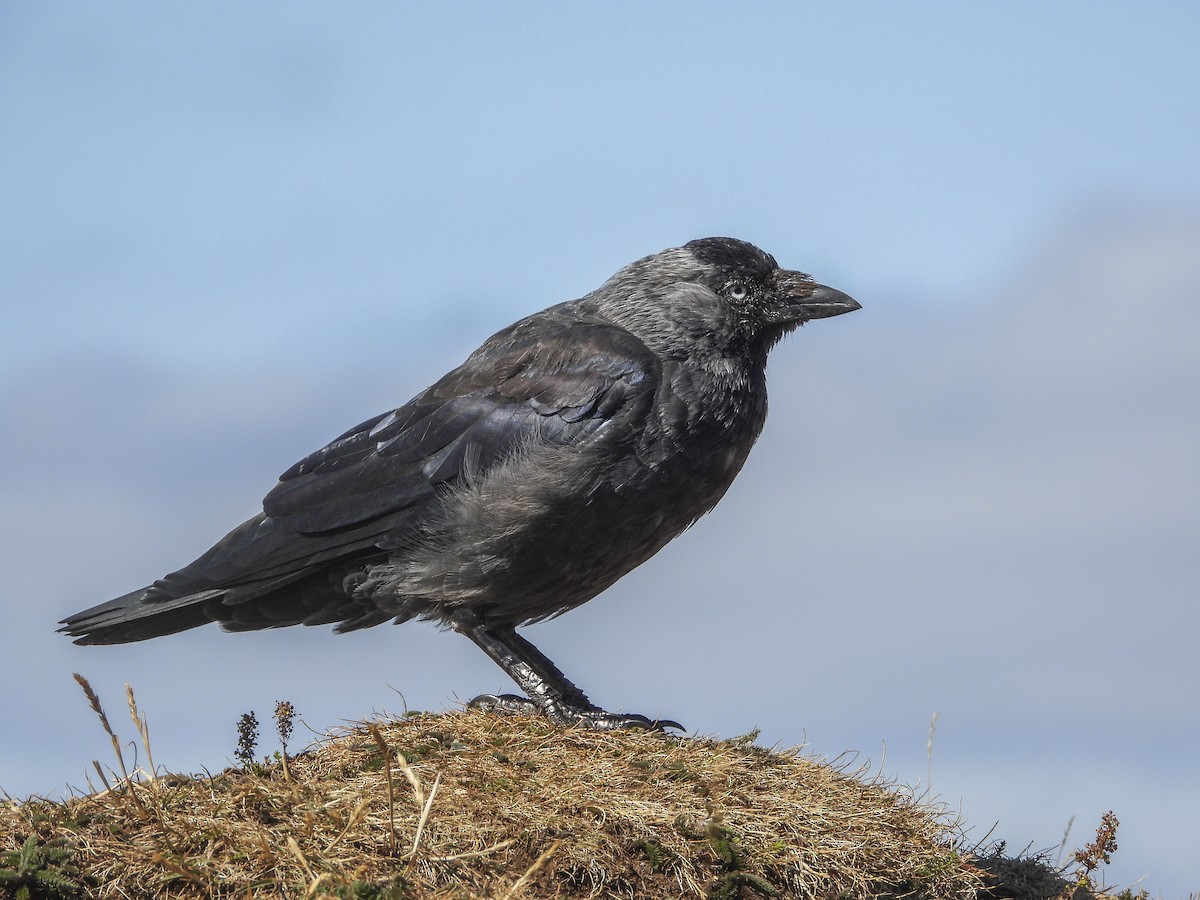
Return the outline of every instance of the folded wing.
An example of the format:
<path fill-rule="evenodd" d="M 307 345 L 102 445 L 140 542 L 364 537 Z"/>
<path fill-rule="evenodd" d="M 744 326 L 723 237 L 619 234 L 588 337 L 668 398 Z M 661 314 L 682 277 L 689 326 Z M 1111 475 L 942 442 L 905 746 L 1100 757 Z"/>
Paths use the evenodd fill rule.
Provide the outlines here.
<path fill-rule="evenodd" d="M 462 365 L 402 407 L 366 421 L 290 468 L 264 499 L 262 514 L 237 527 L 193 563 L 149 586 L 65 619 L 63 629 L 83 643 L 116 643 L 175 632 L 216 620 L 236 629 L 347 621 L 363 612 L 341 587 L 344 577 L 400 545 L 426 521 L 438 492 L 465 475 L 480 476 L 513 453 L 589 442 L 612 417 L 646 415 L 660 375 L 657 358 L 627 331 L 575 314 L 564 304 L 520 322 L 490 339 Z"/>

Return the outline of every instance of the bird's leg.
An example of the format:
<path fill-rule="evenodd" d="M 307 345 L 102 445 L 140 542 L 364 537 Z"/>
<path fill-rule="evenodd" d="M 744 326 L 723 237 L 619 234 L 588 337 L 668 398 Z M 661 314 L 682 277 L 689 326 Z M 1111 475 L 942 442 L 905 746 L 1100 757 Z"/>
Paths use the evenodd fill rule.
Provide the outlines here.
<path fill-rule="evenodd" d="M 514 673 L 507 665 L 514 665 L 519 672 L 523 667 L 534 674 L 537 685 L 530 685 L 519 679 L 518 684 L 532 696 L 552 697 L 560 703 L 575 709 L 593 711 L 599 710 L 580 689 L 565 676 L 562 671 L 530 642 L 518 634 L 513 626 L 488 629 L 493 639 L 507 652 L 509 664 L 496 659 L 507 672 Z"/>
<path fill-rule="evenodd" d="M 459 611 L 451 618 L 454 628 L 471 639 L 508 674 L 528 696 L 502 695 L 482 695 L 473 699 L 469 705 L 509 712 L 539 711 L 555 722 L 562 724 L 577 724 L 600 730 L 627 728 L 643 728 L 659 730 L 670 728 L 684 729 L 678 723 L 668 720 L 653 720 L 641 715 L 608 713 L 595 705 L 550 660 L 528 641 L 517 634 L 513 626 L 485 626 L 473 615 Z"/>
<path fill-rule="evenodd" d="M 488 627 L 476 625 L 462 631 L 492 658 L 529 696 L 529 702 L 541 710 L 559 706 L 580 710 L 594 711 L 598 709 L 579 688 L 569 681 L 556 666 L 527 641 L 519 636 L 512 627 Z"/>

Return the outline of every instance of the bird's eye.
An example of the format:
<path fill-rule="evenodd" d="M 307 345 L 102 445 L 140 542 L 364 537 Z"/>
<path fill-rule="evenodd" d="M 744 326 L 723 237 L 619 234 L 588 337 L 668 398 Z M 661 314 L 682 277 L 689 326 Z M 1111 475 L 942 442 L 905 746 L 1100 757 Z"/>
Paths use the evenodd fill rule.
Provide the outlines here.
<path fill-rule="evenodd" d="M 749 295 L 749 289 L 746 284 L 739 282 L 734 282 L 727 286 L 727 293 L 731 300 L 740 302 L 746 300 Z"/>

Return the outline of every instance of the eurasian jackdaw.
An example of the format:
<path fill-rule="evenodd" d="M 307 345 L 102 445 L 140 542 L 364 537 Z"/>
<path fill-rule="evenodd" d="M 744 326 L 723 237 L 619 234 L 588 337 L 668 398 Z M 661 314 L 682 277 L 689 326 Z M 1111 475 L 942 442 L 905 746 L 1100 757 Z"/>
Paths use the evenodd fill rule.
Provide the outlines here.
<path fill-rule="evenodd" d="M 418 618 L 433 620 L 472 639 L 529 697 L 484 695 L 478 702 L 500 709 L 538 709 L 554 721 L 602 728 L 677 725 L 599 709 L 515 628 L 554 616 L 588 601 L 654 554 L 718 503 L 738 473 L 763 426 L 767 410 L 765 370 L 769 349 L 803 322 L 857 310 L 857 301 L 798 272 L 780 269 L 773 257 L 745 241 L 719 237 L 698 240 L 633 262 L 582 299 L 555 305 L 497 332 L 455 369 L 403 406 L 364 422 L 287 470 L 263 500 L 263 512 L 236 528 L 194 562 L 144 588 L 63 619 L 63 630 L 82 644 L 114 644 L 166 635 L 215 621 L 230 631 L 334 623 L 338 632 Z"/>

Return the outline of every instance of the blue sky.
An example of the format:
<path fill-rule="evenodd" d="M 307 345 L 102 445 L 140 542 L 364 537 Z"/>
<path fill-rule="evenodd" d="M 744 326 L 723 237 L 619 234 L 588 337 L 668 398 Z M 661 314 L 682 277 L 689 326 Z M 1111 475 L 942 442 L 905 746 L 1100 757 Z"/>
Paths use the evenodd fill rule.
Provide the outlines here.
<path fill-rule="evenodd" d="M 69 673 L 86 673 L 115 715 L 128 680 L 149 716 L 157 761 L 179 770 L 220 769 L 233 753 L 237 715 L 289 698 L 317 732 L 380 709 L 443 708 L 483 690 L 508 689 L 502 674 L 467 641 L 420 624 L 337 637 L 322 629 L 225 636 L 213 627 L 137 646 L 79 649 L 52 631 L 58 617 L 139 586 L 189 561 L 249 514 L 283 469 L 354 423 L 403 402 L 516 317 L 586 292 L 633 258 L 712 233 L 745 238 L 861 300 L 863 311 L 803 329 L 773 354 L 771 420 L 745 471 L 716 512 L 598 600 L 527 633 L 602 705 L 676 717 L 700 732 L 730 736 L 761 726 L 764 740 L 833 757 L 850 748 L 961 810 L 974 836 L 1055 849 L 1071 816 L 1078 846 L 1111 807 L 1123 822 L 1109 880 L 1177 898 L 1200 889 L 1195 863 L 1200 694 L 1195 673 L 1200 530 L 1200 356 L 1200 8 L 1190 4 L 686 4 L 628 5 L 6 4 L 0 9 L 0 372 L 0 561 L 7 576 L 0 653 L 0 782 L 11 795 L 59 792 L 109 752 Z"/>

